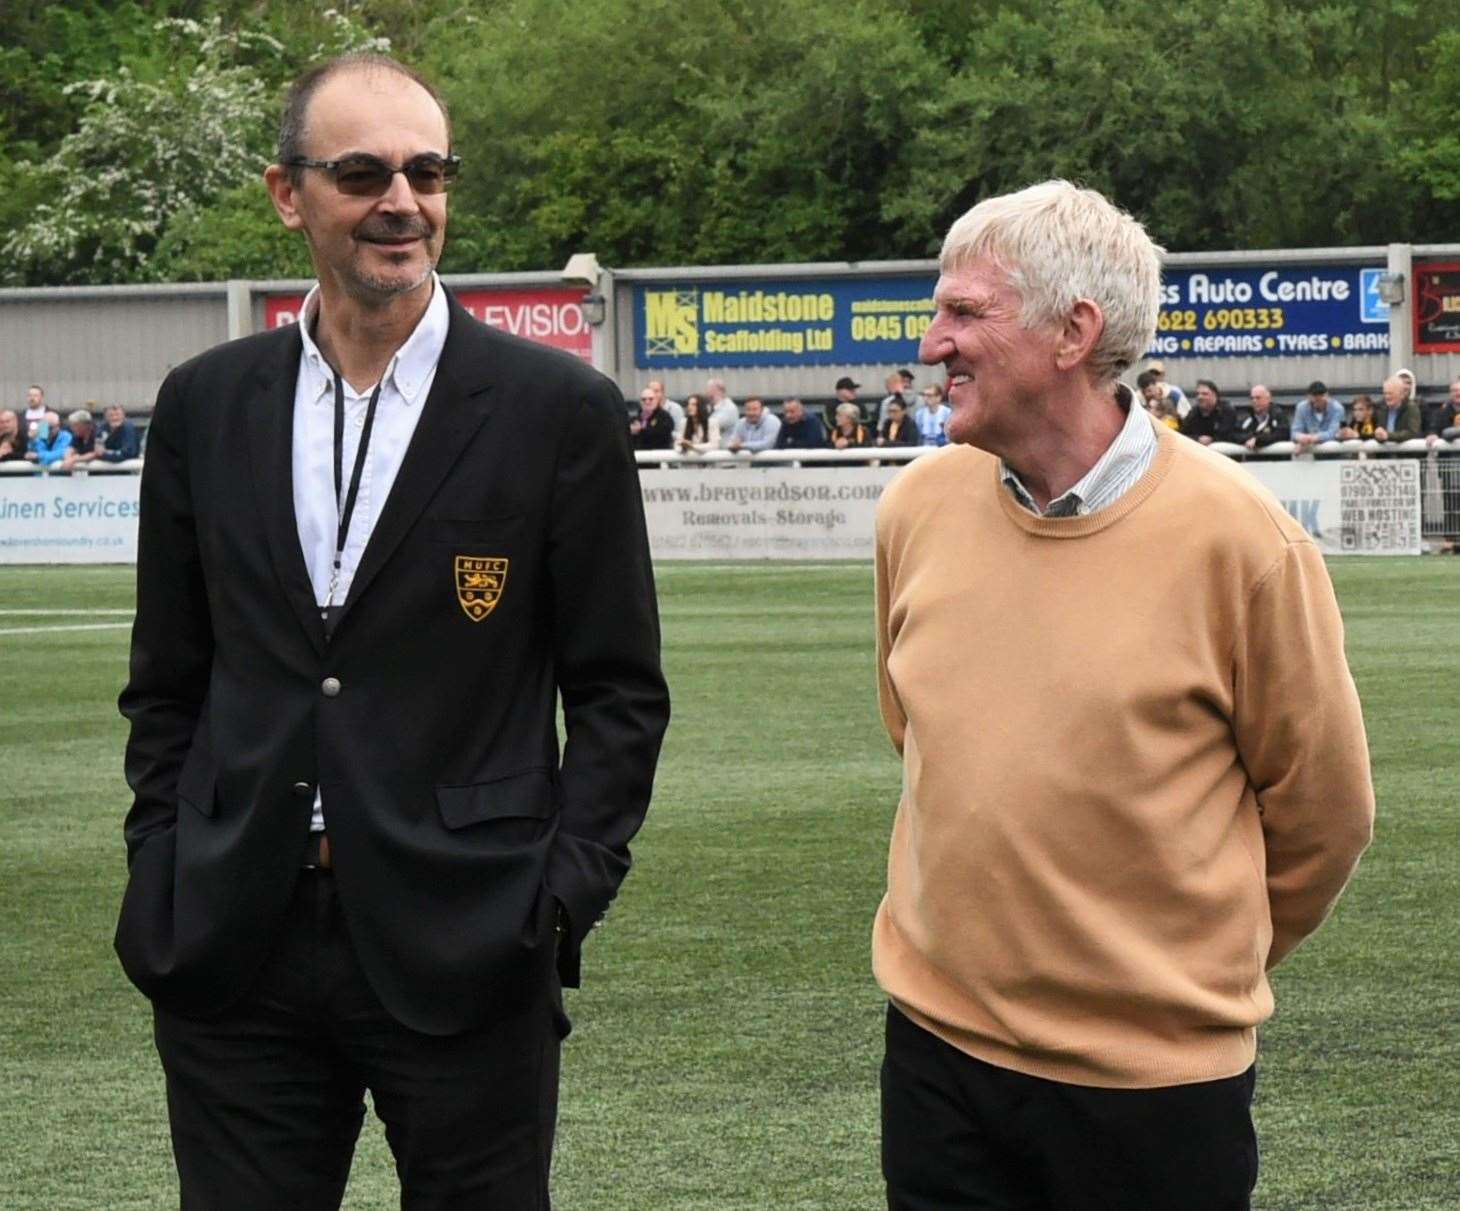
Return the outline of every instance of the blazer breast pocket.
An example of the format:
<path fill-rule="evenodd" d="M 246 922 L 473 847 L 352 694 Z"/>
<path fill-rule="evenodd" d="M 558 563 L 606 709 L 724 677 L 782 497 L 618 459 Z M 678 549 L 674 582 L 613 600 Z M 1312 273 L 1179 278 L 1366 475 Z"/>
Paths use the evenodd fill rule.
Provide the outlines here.
<path fill-rule="evenodd" d="M 475 547 L 510 541 L 521 532 L 525 518 L 522 513 L 480 518 L 427 518 L 422 523 L 431 541 L 466 547 Z"/>

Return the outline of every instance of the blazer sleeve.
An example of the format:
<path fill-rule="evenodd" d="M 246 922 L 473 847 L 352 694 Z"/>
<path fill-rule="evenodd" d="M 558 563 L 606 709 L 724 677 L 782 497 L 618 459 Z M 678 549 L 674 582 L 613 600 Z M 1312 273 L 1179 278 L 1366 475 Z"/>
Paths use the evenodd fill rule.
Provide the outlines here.
<path fill-rule="evenodd" d="M 660 666 L 660 637 L 655 590 L 636 467 L 621 422 L 625 406 L 616 387 L 604 378 L 588 390 L 568 427 L 556 466 L 548 536 L 554 657 L 567 734 L 559 773 L 562 802 L 558 833 L 548 861 L 546 885 L 567 912 L 567 927 L 558 962 L 564 984 L 577 986 L 580 942 L 609 906 L 630 865 L 629 842 L 642 823 L 649 802 L 659 750 L 669 715 L 669 697 Z"/>
<path fill-rule="evenodd" d="M 212 663 L 214 640 L 196 532 L 186 454 L 183 388 L 175 371 L 162 384 L 151 423 L 148 455 L 142 472 L 137 565 L 137 607 L 132 633 L 128 681 L 119 698 L 119 709 L 132 724 L 125 754 L 125 776 L 135 798 L 123 824 L 129 864 L 148 838 L 172 824 L 176 817 L 176 784 L 200 719 Z"/>

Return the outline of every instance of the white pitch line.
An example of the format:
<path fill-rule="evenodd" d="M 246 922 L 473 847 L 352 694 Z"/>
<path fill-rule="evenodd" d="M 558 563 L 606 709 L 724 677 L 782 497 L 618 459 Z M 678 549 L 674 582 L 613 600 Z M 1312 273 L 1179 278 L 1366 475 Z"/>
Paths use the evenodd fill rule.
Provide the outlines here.
<path fill-rule="evenodd" d="M 135 612 L 130 609 L 40 608 L 0 608 L 0 616 L 118 616 L 131 617 Z"/>
<path fill-rule="evenodd" d="M 126 630 L 131 628 L 131 622 L 123 623 L 73 624 L 64 625 L 8 628 L 0 628 L 0 636 L 35 635 L 66 632 L 109 630 Z"/>

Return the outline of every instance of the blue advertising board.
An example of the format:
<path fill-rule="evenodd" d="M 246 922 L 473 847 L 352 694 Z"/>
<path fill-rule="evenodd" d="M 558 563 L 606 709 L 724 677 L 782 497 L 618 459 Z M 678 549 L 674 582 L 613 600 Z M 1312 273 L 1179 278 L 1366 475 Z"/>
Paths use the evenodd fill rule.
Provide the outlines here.
<path fill-rule="evenodd" d="M 1162 275 L 1162 300 L 1157 333 L 1148 354 L 1164 357 L 1299 356 L 1384 353 L 1389 349 L 1388 310 L 1378 297 L 1378 269 L 1338 266 L 1297 266 L 1189 270 L 1169 268 Z"/>
<path fill-rule="evenodd" d="M 635 287 L 633 299 L 636 366 L 645 369 L 739 366 L 789 366 L 909 362 L 915 360 L 918 344 L 932 317 L 935 274 L 914 277 L 652 284 Z"/>
<path fill-rule="evenodd" d="M 679 282 L 635 286 L 633 301 L 635 365 L 643 370 L 711 367 L 905 364 L 915 360 L 919 343 L 932 318 L 935 274 L 913 276 L 789 281 Z M 1180 357 L 1295 356 L 1383 353 L 1389 351 L 1388 308 L 1378 296 L 1379 267 L 1302 265 L 1229 269 L 1167 269 L 1163 275 L 1161 312 L 1148 356 Z"/>

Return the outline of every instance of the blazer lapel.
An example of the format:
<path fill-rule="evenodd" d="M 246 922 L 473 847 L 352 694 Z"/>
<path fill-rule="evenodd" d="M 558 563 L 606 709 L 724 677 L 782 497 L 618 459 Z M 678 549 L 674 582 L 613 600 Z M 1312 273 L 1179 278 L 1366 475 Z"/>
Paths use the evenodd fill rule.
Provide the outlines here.
<path fill-rule="evenodd" d="M 395 481 L 366 546 L 336 626 L 336 630 L 404 538 L 438 488 L 490 413 L 488 365 L 476 339 L 475 322 L 452 298 L 448 335 L 432 386 Z"/>
<path fill-rule="evenodd" d="M 256 497 L 272 560 L 283 591 L 312 645 L 322 655 L 326 646 L 324 631 L 300 544 L 292 483 L 293 408 L 301 349 L 297 326 L 291 326 L 276 355 L 257 370 L 257 394 L 248 404 L 249 450 Z"/>

